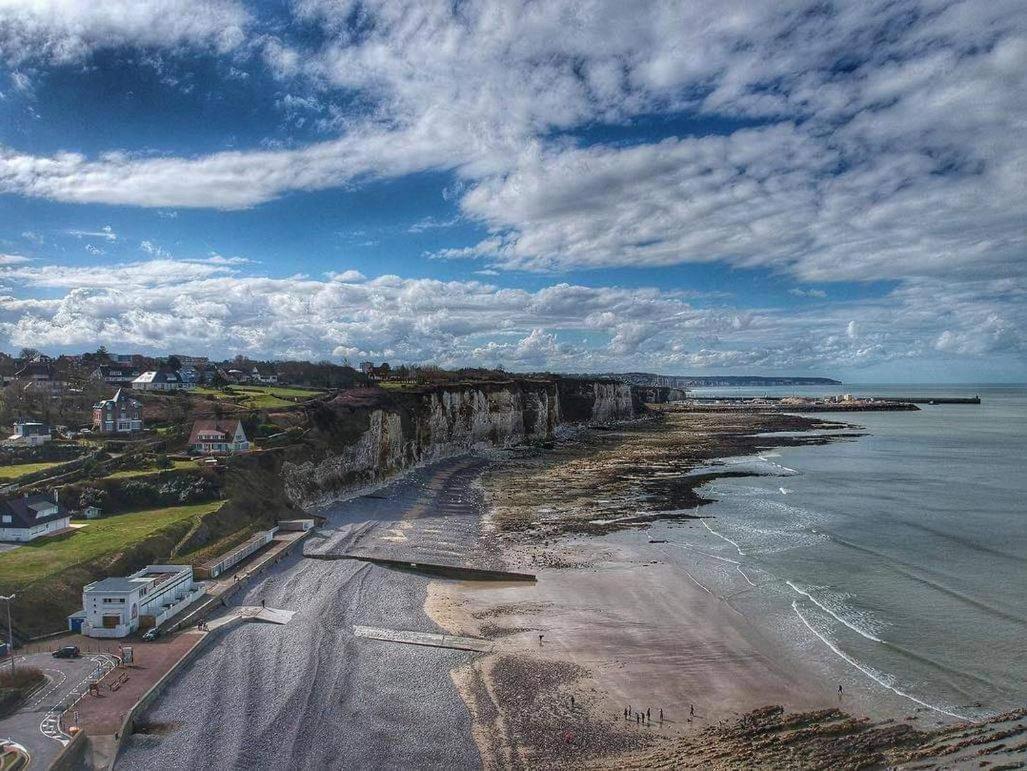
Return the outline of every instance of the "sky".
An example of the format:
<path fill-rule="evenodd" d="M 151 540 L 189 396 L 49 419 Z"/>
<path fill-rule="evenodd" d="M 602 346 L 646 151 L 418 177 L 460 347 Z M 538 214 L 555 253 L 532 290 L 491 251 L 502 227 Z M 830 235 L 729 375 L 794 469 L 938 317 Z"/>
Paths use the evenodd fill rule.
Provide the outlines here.
<path fill-rule="evenodd" d="M 0 349 L 79 353 L 103 345 L 114 351 L 502 367 L 515 371 L 818 375 L 858 382 L 1024 382 L 1027 376 L 1027 6 L 1020 0 L 700 1 L 502 0 L 0 0 Z"/>

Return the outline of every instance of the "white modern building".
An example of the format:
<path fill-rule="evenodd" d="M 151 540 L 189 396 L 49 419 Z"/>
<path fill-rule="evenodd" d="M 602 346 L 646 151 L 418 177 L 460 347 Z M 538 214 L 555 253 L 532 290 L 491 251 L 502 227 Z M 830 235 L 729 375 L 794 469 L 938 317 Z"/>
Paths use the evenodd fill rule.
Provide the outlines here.
<path fill-rule="evenodd" d="M 132 381 L 132 389 L 146 391 L 172 391 L 195 388 L 194 384 L 184 382 L 179 373 L 169 369 L 160 369 L 160 370 L 144 372 Z"/>
<path fill-rule="evenodd" d="M 16 422 L 14 425 L 14 433 L 6 439 L 6 444 L 18 446 L 38 446 L 50 441 L 52 437 L 52 432 L 50 426 L 39 422 Z"/>
<path fill-rule="evenodd" d="M 188 565 L 150 565 L 126 577 L 109 577 L 86 585 L 83 589 L 83 610 L 69 618 L 69 625 L 81 623 L 81 634 L 101 638 L 116 638 L 126 636 L 139 629 L 157 626 L 178 613 L 205 593 L 202 584 L 194 584 L 192 567 Z"/>
<path fill-rule="evenodd" d="M 55 491 L 53 495 L 34 495 L 0 501 L 0 541 L 5 541 L 23 543 L 68 529 L 70 525 L 70 513 L 60 505 Z"/>

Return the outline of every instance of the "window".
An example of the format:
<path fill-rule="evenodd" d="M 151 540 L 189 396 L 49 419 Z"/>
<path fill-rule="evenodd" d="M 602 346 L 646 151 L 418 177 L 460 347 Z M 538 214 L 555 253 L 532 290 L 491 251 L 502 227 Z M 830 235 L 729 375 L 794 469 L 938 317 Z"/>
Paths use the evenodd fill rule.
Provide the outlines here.
<path fill-rule="evenodd" d="M 5 515 L 7 514 L 3 515 L 2 516 L 2 521 L 4 524 L 8 524 L 12 522 L 12 518 L 11 515 Z"/>

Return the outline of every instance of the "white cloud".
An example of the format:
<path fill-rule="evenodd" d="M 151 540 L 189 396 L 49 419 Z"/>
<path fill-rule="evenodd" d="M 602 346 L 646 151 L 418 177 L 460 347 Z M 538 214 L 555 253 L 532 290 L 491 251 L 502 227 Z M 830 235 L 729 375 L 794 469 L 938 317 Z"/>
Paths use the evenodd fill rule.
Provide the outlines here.
<path fill-rule="evenodd" d="M 693 308 L 684 292 L 554 284 L 533 291 L 505 288 L 475 281 L 443 281 L 383 276 L 368 279 L 355 271 L 341 271 L 322 280 L 301 276 L 281 278 L 241 274 L 241 266 L 203 260 L 157 259 L 131 263 L 73 267 L 16 260 L 0 266 L 0 283 L 14 288 L 0 299 L 0 345 L 12 349 L 25 346 L 62 349 L 101 345 L 159 350 L 175 347 L 222 355 L 375 357 L 410 362 L 433 361 L 444 365 L 497 364 L 524 370 L 601 371 L 635 369 L 680 372 L 714 369 L 754 372 L 815 371 L 824 374 L 923 356 L 976 357 L 991 355 L 1022 357 L 1027 350 L 1027 291 L 1021 281 L 987 282 L 958 291 L 943 283 L 925 282 L 908 285 L 881 299 L 839 305 L 813 304 L 808 310 Z M 933 309 L 939 300 L 948 310 L 942 317 Z"/>
<path fill-rule="evenodd" d="M 118 237 L 111 225 L 106 225 L 97 230 L 93 231 L 79 230 L 74 229 L 66 231 L 68 234 L 80 238 L 90 238 L 106 240 L 112 242 L 117 241 Z"/>
<path fill-rule="evenodd" d="M 805 289 L 798 287 L 789 289 L 789 293 L 795 296 L 799 297 L 815 299 L 824 299 L 828 296 L 826 291 L 812 288 Z"/>
<path fill-rule="evenodd" d="M 235 48 L 244 40 L 244 29 L 249 22 L 249 15 L 240 3 L 232 0 L 73 0 L 0 0 L 0 55 L 10 63 L 44 60 L 60 63 L 80 62 L 95 50 L 128 45 L 149 48 L 173 48 L 184 45 L 201 47 L 226 52 Z"/>

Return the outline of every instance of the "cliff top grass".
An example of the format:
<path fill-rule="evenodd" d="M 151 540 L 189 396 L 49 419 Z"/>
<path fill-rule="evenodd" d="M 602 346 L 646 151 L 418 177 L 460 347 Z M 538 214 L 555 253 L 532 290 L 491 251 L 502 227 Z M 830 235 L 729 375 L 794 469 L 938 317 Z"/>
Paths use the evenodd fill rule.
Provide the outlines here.
<path fill-rule="evenodd" d="M 104 478 L 108 479 L 124 479 L 154 475 L 165 471 L 194 470 L 198 468 L 196 462 L 189 460 L 175 460 L 171 466 L 165 469 L 154 467 L 142 469 L 135 469 L 115 471 Z"/>
<path fill-rule="evenodd" d="M 224 502 L 219 500 L 200 504 L 147 510 L 107 517 L 91 521 L 71 534 L 30 542 L 0 555 L 0 584 L 8 590 L 50 577 L 74 565 L 95 560 L 124 550 L 162 529 L 186 520 L 199 518 L 219 508 Z"/>
<path fill-rule="evenodd" d="M 60 465 L 60 462 L 41 462 L 37 463 L 29 463 L 4 466 L 0 466 L 0 480 L 5 481 L 14 480 L 22 476 Z"/>
<path fill-rule="evenodd" d="M 219 400 L 226 400 L 248 409 L 270 409 L 291 406 L 300 401 L 305 401 L 324 392 L 320 390 L 286 386 L 240 386 L 228 386 L 222 389 L 203 387 L 194 389 L 191 393 L 202 396 L 213 396 Z"/>

